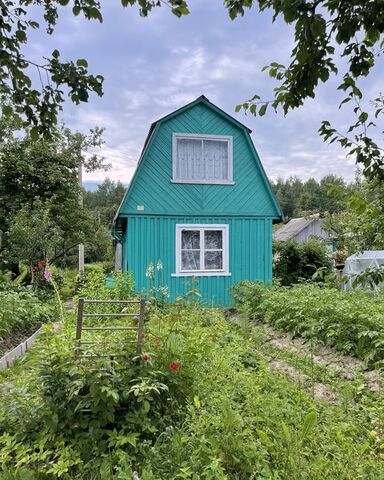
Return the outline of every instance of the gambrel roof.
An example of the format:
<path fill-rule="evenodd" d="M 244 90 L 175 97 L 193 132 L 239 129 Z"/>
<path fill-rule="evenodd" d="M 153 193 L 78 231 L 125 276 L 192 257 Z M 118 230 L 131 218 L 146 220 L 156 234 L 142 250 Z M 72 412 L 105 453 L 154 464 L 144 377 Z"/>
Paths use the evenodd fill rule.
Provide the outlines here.
<path fill-rule="evenodd" d="M 145 204 L 138 199 L 146 198 L 145 214 L 192 214 L 198 211 L 205 214 L 242 214 L 281 218 L 281 210 L 275 198 L 250 136 L 250 129 L 215 105 L 203 95 L 192 102 L 182 107 L 152 123 L 145 141 L 135 173 L 117 213 L 114 222 L 121 216 L 137 214 L 135 205 Z M 171 182 L 172 154 L 172 133 L 180 132 L 202 134 L 217 134 L 236 135 L 241 145 L 240 157 L 233 160 L 238 163 L 243 160 L 245 168 L 239 166 L 237 170 L 238 181 L 230 191 L 226 186 L 225 194 L 221 186 L 203 185 L 180 185 Z M 227 197 L 236 195 L 236 202 L 230 203 Z M 160 194 L 155 202 L 153 196 L 157 188 Z M 220 194 L 223 198 L 223 203 L 219 202 Z M 234 210 L 230 211 L 229 205 L 233 205 Z M 177 210 L 174 203 L 179 204 Z M 257 202 L 255 196 L 260 196 Z"/>

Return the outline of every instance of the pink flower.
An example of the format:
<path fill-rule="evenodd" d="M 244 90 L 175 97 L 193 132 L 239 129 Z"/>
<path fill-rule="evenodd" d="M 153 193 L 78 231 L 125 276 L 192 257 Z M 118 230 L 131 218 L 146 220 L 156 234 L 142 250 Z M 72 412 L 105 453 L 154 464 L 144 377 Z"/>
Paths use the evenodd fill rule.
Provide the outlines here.
<path fill-rule="evenodd" d="M 143 332 L 140 334 L 141 338 L 144 338 L 145 337 L 145 333 Z"/>
<path fill-rule="evenodd" d="M 158 345 L 160 345 L 161 341 L 160 338 L 156 338 L 155 340 L 155 344 Z"/>
<path fill-rule="evenodd" d="M 44 277 L 46 281 L 50 281 L 52 276 L 52 272 L 48 269 L 46 268 L 44 271 Z"/>
<path fill-rule="evenodd" d="M 174 362 L 169 365 L 169 369 L 174 370 L 178 370 L 180 367 L 180 365 Z"/>

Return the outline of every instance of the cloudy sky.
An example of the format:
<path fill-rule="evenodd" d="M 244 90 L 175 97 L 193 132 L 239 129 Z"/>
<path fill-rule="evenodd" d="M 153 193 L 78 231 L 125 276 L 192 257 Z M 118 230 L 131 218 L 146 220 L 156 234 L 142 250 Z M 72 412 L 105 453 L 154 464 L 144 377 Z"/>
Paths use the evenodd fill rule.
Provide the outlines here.
<path fill-rule="evenodd" d="M 272 98 L 271 92 L 274 85 L 266 72 L 261 73 L 261 67 L 273 61 L 287 63 L 293 44 L 293 29 L 280 21 L 272 23 L 270 14 L 261 14 L 255 9 L 248 11 L 244 17 L 231 22 L 220 0 L 189 0 L 191 15 L 180 19 L 174 17 L 166 6 L 153 11 L 148 18 L 140 18 L 136 7 L 122 8 L 119 1 L 103 3 L 104 24 L 72 16 L 69 8 L 62 8 L 55 34 L 49 37 L 42 32 L 33 32 L 27 55 L 37 62 L 55 48 L 60 49 L 62 60 L 87 58 L 90 72 L 105 76 L 104 97 L 92 96 L 88 104 L 77 106 L 66 103 L 62 119 L 70 129 L 85 132 L 96 125 L 106 128 L 104 154 L 114 167 L 109 172 L 86 174 L 85 179 L 89 185 L 106 177 L 129 184 L 150 124 L 155 120 L 193 100 L 202 94 L 253 130 L 252 137 L 268 176 L 272 178 L 295 176 L 305 179 L 312 177 L 319 178 L 332 172 L 349 180 L 354 177 L 354 164 L 337 145 L 325 145 L 317 132 L 322 119 L 330 119 L 341 131 L 352 122 L 349 109 L 337 110 L 341 96 L 336 92 L 337 78 L 320 87 L 314 100 L 308 101 L 305 106 L 287 115 L 272 112 L 261 118 L 234 112 L 234 106 L 257 93 L 267 100 Z M 368 98 L 373 98 L 380 90 L 379 67 L 363 85 Z"/>

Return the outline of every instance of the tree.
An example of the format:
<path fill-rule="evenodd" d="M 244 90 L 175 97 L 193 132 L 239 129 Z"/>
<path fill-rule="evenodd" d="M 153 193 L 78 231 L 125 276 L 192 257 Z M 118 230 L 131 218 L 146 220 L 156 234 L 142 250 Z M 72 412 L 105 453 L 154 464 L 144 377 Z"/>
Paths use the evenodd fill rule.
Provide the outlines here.
<path fill-rule="evenodd" d="M 114 217 L 119 206 L 124 196 L 126 189 L 120 181 L 115 182 L 107 178 L 98 186 L 96 191 L 87 191 L 84 195 L 84 206 L 92 211 L 98 222 L 107 227 L 110 228 Z"/>
<path fill-rule="evenodd" d="M 368 129 L 375 126 L 370 114 L 362 108 L 363 91 L 358 87 L 358 80 L 369 75 L 383 49 L 384 43 L 382 36 L 384 29 L 384 2 L 380 0 L 312 0 L 280 1 L 268 0 L 225 0 L 231 19 L 244 14 L 244 9 L 258 4 L 260 11 L 273 10 L 273 21 L 282 16 L 287 23 L 295 26 L 295 45 L 292 51 L 290 64 L 287 66 L 274 62 L 262 69 L 268 71 L 271 78 L 276 79 L 279 83 L 274 89 L 274 99 L 264 101 L 259 95 L 255 95 L 248 101 L 235 107 L 238 111 L 242 108 L 249 111 L 253 114 L 263 116 L 270 106 L 275 110 L 281 108 L 286 115 L 290 110 L 300 107 L 307 98 L 314 98 L 317 86 L 321 82 L 327 82 L 331 75 L 339 74 L 338 60 L 341 59 L 347 66 L 341 82 L 337 88 L 345 92 L 346 96 L 342 101 L 340 106 L 352 101 L 355 105 L 353 111 L 357 117 L 346 133 L 340 133 L 325 120 L 319 130 L 325 140 L 338 141 L 342 147 L 349 149 L 348 154 L 356 156 L 356 161 L 362 165 L 364 175 L 369 178 L 384 178 L 384 163 L 383 148 L 378 146 L 374 140 L 368 136 Z M 372 117 L 376 118 L 383 113 L 384 100 L 380 94 L 374 101 L 376 109 Z"/>
<path fill-rule="evenodd" d="M 36 63 L 27 58 L 23 52 L 23 45 L 28 42 L 28 35 L 31 29 L 39 29 L 42 25 L 30 18 L 28 7 L 37 6 L 43 8 L 47 34 L 52 34 L 58 20 L 60 6 L 68 6 L 71 2 L 73 15 L 82 15 L 88 20 L 103 21 L 101 10 L 101 2 L 97 0 L 54 0 L 47 1 L 37 0 L 0 0 L 0 95 L 9 101 L 3 105 L 3 114 L 9 116 L 16 114 L 24 120 L 24 126 L 31 126 L 31 135 L 34 140 L 41 134 L 49 135 L 56 126 L 59 112 L 65 99 L 65 89 L 70 99 L 76 104 L 87 102 L 90 92 L 102 96 L 103 77 L 99 75 L 92 75 L 88 73 L 88 62 L 84 59 L 63 62 L 57 49 L 53 50 L 50 58 L 44 58 L 41 63 Z M 164 4 L 168 5 L 173 13 L 178 16 L 189 13 L 184 0 L 121 0 L 122 6 L 138 4 L 140 15 L 145 16 L 155 7 Z M 31 70 L 37 70 L 41 85 L 33 85 Z"/>
<path fill-rule="evenodd" d="M 0 228 L 4 233 L 4 238 L 2 255 L 15 265 L 20 261 L 28 261 L 30 265 L 39 257 L 54 262 L 68 253 L 80 242 L 91 242 L 97 230 L 97 225 L 92 215 L 88 210 L 79 208 L 79 200 L 80 188 L 78 182 L 78 173 L 79 165 L 84 165 L 86 169 L 105 168 L 104 159 L 96 155 L 86 156 L 87 148 L 101 145 L 102 130 L 97 128 L 87 136 L 64 129 L 52 139 L 40 139 L 34 142 L 28 134 L 19 139 L 17 131 L 8 135 L 7 139 L 2 143 L 0 151 Z"/>
<path fill-rule="evenodd" d="M 327 251 L 326 244 L 316 238 L 312 238 L 307 242 L 300 244 L 294 241 L 281 242 L 274 245 L 275 252 L 277 253 L 277 258 L 274 265 L 274 276 L 279 279 L 282 285 L 290 285 L 301 282 L 305 280 L 311 280 L 317 269 L 322 268 L 326 272 L 331 271 L 331 261 Z"/>
<path fill-rule="evenodd" d="M 340 58 L 346 66 L 342 81 L 337 88 L 346 94 L 340 105 L 353 101 L 357 121 L 351 125 L 346 133 L 340 133 L 325 120 L 319 130 L 325 140 L 337 141 L 362 165 L 364 176 L 384 178 L 384 163 L 383 150 L 368 134 L 368 129 L 375 126 L 372 115 L 365 111 L 362 105 L 363 92 L 358 85 L 358 80 L 369 75 L 383 49 L 384 15 L 384 2 L 380 0 L 294 0 L 288 1 L 266 0 L 223 0 L 231 19 L 244 14 L 246 9 L 257 5 L 260 11 L 272 10 L 274 20 L 281 17 L 295 28 L 295 44 L 288 67 L 273 61 L 267 68 L 270 76 L 280 83 L 274 88 L 274 99 L 265 101 L 257 95 L 235 108 L 248 110 L 253 114 L 264 115 L 269 107 L 283 110 L 284 114 L 302 105 L 307 98 L 314 98 L 318 82 L 327 82 L 331 76 L 339 73 L 337 63 Z M 23 55 L 22 47 L 28 40 L 29 29 L 41 28 L 39 24 L 29 18 L 26 8 L 32 5 L 43 6 L 48 35 L 52 33 L 58 18 L 58 5 L 67 6 L 71 0 L 55 0 L 44 2 L 40 0 L 0 0 L 1 15 L 0 26 L 1 61 L 0 66 L 0 91 L 12 102 L 2 108 L 5 115 L 11 115 L 13 111 L 24 117 L 27 124 L 32 125 L 31 134 L 34 139 L 41 133 L 50 133 L 57 122 L 57 116 L 64 100 L 63 88 L 67 87 L 69 97 L 75 103 L 89 100 L 89 91 L 102 95 L 102 77 L 88 74 L 86 59 L 61 63 L 59 50 L 53 50 L 51 57 L 41 64 L 33 63 Z M 124 7 L 138 4 L 140 15 L 145 16 L 156 7 L 166 4 L 174 15 L 179 16 L 190 14 L 185 0 L 120 0 Z M 83 15 L 86 19 L 102 21 L 101 2 L 97 0 L 72 0 L 72 11 L 74 15 Z M 46 73 L 46 84 L 40 89 L 32 85 L 30 68 L 37 69 L 43 82 Z M 384 97 L 378 94 L 374 102 L 376 109 L 373 116 L 377 118 L 384 110 Z"/>
<path fill-rule="evenodd" d="M 384 185 L 380 180 L 376 179 L 370 181 L 357 179 L 355 183 L 348 188 L 340 188 L 334 187 L 334 193 L 344 205 L 344 210 L 332 214 L 326 215 L 322 222 L 325 229 L 335 235 L 340 249 L 346 248 L 351 254 L 361 250 L 377 249 L 380 250 L 384 249 Z"/>
<path fill-rule="evenodd" d="M 311 178 L 304 182 L 295 177 L 291 177 L 286 180 L 279 178 L 276 182 L 271 184 L 277 199 L 283 211 L 284 216 L 288 218 L 304 216 L 316 213 L 325 214 L 326 212 L 333 213 L 340 210 L 345 207 L 339 195 L 335 195 L 331 192 L 336 189 L 338 191 L 346 191 L 347 187 L 343 179 L 334 175 L 327 175 L 318 182 L 315 179 Z"/>

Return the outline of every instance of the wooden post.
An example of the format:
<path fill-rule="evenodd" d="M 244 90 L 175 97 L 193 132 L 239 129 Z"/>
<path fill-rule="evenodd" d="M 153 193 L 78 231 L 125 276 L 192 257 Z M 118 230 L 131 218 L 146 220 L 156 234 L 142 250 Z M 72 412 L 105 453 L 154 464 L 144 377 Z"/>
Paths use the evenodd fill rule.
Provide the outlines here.
<path fill-rule="evenodd" d="M 80 243 L 78 247 L 78 267 L 80 279 L 83 277 L 84 273 L 84 244 Z M 80 189 L 79 196 L 79 205 L 82 210 L 83 206 L 82 184 L 82 166 L 81 151 L 79 148 L 79 159 L 78 176 L 78 180 Z"/>
<path fill-rule="evenodd" d="M 81 341 L 81 336 L 83 321 L 84 302 L 84 298 L 79 298 L 78 307 L 77 321 L 76 334 L 76 357 L 78 357 L 80 353 L 81 348 L 80 339 Z"/>
<path fill-rule="evenodd" d="M 137 355 L 141 355 L 142 351 L 142 346 L 144 330 L 144 320 L 145 304 L 145 300 L 141 299 L 140 304 L 140 312 L 139 317 L 138 332 L 137 345 L 137 349 L 136 351 Z"/>

